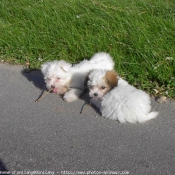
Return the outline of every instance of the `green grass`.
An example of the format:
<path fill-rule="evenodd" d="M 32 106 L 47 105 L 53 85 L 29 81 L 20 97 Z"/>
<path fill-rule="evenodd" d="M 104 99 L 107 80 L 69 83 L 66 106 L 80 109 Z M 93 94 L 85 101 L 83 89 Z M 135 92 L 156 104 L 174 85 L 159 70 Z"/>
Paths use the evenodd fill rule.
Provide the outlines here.
<path fill-rule="evenodd" d="M 16 64 L 25 64 L 28 59 L 30 62 L 30 66 L 37 69 L 43 63 L 37 58 L 42 58 L 43 62 L 58 59 L 63 59 L 72 62 L 77 62 L 85 58 L 90 58 L 96 52 L 102 51 L 109 52 L 115 60 L 116 65 L 115 68 L 119 73 L 123 77 L 135 86 L 152 94 L 155 93 L 154 89 L 158 90 L 160 94 L 175 98 L 175 4 L 174 0 L 123 0 L 121 1 L 113 0 L 26 0 L 0 0 L 0 57 L 5 61 Z"/>

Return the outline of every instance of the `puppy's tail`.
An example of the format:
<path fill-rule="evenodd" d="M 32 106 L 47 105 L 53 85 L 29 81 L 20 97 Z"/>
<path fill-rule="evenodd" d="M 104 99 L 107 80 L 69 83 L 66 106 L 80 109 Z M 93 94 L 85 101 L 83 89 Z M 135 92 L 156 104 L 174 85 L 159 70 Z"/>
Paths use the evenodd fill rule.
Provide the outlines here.
<path fill-rule="evenodd" d="M 150 120 L 156 117 L 159 113 L 155 111 L 154 112 L 150 112 L 147 116 L 147 120 Z"/>
<path fill-rule="evenodd" d="M 143 116 L 145 117 L 139 117 L 138 120 L 139 123 L 143 123 L 147 121 L 155 118 L 159 113 L 154 111 L 155 112 L 151 112 L 146 115 Z"/>
<path fill-rule="evenodd" d="M 92 62 L 96 64 L 98 64 L 99 67 L 102 67 L 108 70 L 109 68 L 109 70 L 113 69 L 114 65 L 114 63 L 113 59 L 110 55 L 110 54 L 103 52 L 99 52 L 94 55 L 93 56 L 90 60 Z"/>

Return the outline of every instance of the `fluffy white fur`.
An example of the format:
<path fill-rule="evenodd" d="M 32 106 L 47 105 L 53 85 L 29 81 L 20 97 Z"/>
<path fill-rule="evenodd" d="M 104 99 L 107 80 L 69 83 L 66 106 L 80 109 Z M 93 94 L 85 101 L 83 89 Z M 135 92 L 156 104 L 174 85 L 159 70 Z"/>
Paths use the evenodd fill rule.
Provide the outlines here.
<path fill-rule="evenodd" d="M 85 82 L 87 78 L 89 71 L 95 69 L 104 69 L 109 70 L 113 69 L 114 65 L 113 59 L 111 57 L 108 53 L 100 52 L 101 53 L 97 53 L 89 60 L 85 60 L 79 63 L 72 66 L 72 65 L 63 60 L 57 61 L 53 61 L 44 63 L 41 68 L 42 73 L 43 73 L 47 88 L 50 89 L 52 88 L 54 93 L 58 93 L 59 94 L 64 95 L 63 98 L 65 101 L 70 102 L 78 99 L 81 94 L 83 93 L 85 86 Z"/>
<path fill-rule="evenodd" d="M 144 92 L 141 90 L 137 89 L 129 84 L 124 79 L 120 78 L 116 75 L 112 77 L 112 81 L 115 81 L 114 78 L 116 79 L 116 86 L 109 89 L 110 79 L 109 81 L 106 77 L 106 73 L 111 71 L 101 70 L 93 70 L 89 75 L 88 86 L 90 90 L 89 95 L 91 98 L 91 102 L 99 108 L 101 112 L 102 116 L 113 120 L 117 120 L 122 123 L 128 122 L 132 123 L 136 123 L 137 122 L 141 123 L 154 118 L 158 115 L 158 112 L 150 112 L 151 110 L 151 103 L 149 95 Z M 109 88 L 106 90 L 104 88 Z"/>

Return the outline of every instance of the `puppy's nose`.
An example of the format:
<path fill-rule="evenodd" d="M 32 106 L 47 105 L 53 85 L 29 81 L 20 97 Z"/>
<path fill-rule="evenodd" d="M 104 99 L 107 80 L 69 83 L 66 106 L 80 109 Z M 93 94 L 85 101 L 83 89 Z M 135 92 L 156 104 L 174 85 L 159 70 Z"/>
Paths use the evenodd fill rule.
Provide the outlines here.
<path fill-rule="evenodd" d="M 94 96 L 98 96 L 98 93 L 94 93 Z"/>
<path fill-rule="evenodd" d="M 55 85 L 51 85 L 51 88 L 55 88 Z"/>

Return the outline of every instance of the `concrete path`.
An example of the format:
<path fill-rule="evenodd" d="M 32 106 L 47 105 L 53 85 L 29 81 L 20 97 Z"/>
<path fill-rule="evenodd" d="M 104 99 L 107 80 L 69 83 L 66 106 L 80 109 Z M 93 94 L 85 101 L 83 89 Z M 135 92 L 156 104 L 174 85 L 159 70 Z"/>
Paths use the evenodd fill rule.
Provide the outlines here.
<path fill-rule="evenodd" d="M 145 175 L 175 175 L 175 102 L 170 100 L 162 105 L 152 100 L 152 108 L 160 112 L 159 117 L 144 124 L 121 124 L 115 121 L 102 118 L 94 108 L 90 107 L 82 114 L 80 114 L 82 108 L 85 103 L 85 99 L 87 99 L 87 95 L 84 95 L 81 100 L 75 102 L 69 103 L 64 102 L 58 95 L 51 93 L 46 96 L 36 104 L 35 101 L 39 96 L 45 87 L 42 74 L 38 71 L 34 71 L 30 73 L 25 73 L 22 66 L 12 66 L 4 64 L 0 64 L 0 174 L 32 174 L 30 175 L 39 174 L 59 174 L 116 174 Z"/>

